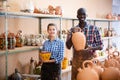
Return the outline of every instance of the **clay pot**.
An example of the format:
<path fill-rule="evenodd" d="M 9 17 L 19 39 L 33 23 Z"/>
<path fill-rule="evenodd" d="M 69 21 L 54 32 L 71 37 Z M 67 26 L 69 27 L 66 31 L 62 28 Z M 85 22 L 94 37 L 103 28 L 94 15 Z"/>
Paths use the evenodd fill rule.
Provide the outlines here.
<path fill-rule="evenodd" d="M 61 6 L 56 6 L 55 10 L 55 14 L 58 15 L 62 15 L 62 10 Z"/>
<path fill-rule="evenodd" d="M 112 14 L 110 13 L 106 15 L 106 19 L 112 19 Z"/>
<path fill-rule="evenodd" d="M 41 51 L 39 54 L 39 58 L 40 58 L 44 61 L 49 60 L 51 56 L 51 53 L 46 51 Z"/>
<path fill-rule="evenodd" d="M 34 13 L 41 13 L 41 11 L 35 7 L 34 9 Z"/>
<path fill-rule="evenodd" d="M 113 54 L 114 58 L 120 63 L 120 55 L 119 51 L 114 51 Z M 117 52 L 117 56 L 116 54 Z"/>
<path fill-rule="evenodd" d="M 102 66 L 99 60 L 95 59 L 92 59 L 93 65 L 93 69 L 98 73 L 99 77 L 100 79 L 101 77 L 101 73 L 102 75 L 103 70 Z"/>
<path fill-rule="evenodd" d="M 105 59 L 105 61 L 104 65 L 106 68 L 109 67 L 115 67 L 120 63 L 113 57 L 112 53 L 111 55 L 108 55 L 108 59 Z"/>
<path fill-rule="evenodd" d="M 55 10 L 53 6 L 51 5 L 49 5 L 48 8 L 49 14 L 55 14 Z"/>
<path fill-rule="evenodd" d="M 77 75 L 77 80 L 99 80 L 99 77 L 96 71 L 94 70 L 93 65 L 91 61 L 86 60 L 86 61 L 83 62 L 83 69 L 79 68 L 78 71 L 79 71 Z M 86 62 L 87 63 L 90 64 L 86 66 L 88 67 L 85 67 Z"/>
<path fill-rule="evenodd" d="M 6 43 L 4 42 L 6 42 L 5 35 L 7 34 L 4 33 L 0 34 L 0 49 L 5 50 L 7 48 L 10 49 L 14 49 L 16 44 L 16 41 L 14 33 L 11 33 L 9 30 L 8 33 L 7 40 L 8 46 L 6 47 Z"/>
<path fill-rule="evenodd" d="M 116 67 L 120 70 L 120 55 L 119 51 L 114 51 L 113 54 L 114 59 L 117 61 L 118 61 L 118 63 Z M 117 52 L 117 56 L 116 54 Z"/>
<path fill-rule="evenodd" d="M 119 80 L 120 78 L 120 74 L 119 76 L 120 72 L 118 69 L 119 68 L 112 67 L 108 67 L 110 68 L 105 68 L 101 76 L 102 80 Z"/>
<path fill-rule="evenodd" d="M 85 48 L 86 40 L 84 33 L 80 32 L 76 32 L 72 34 L 72 42 L 74 47 L 76 51 L 81 50 Z"/>
<path fill-rule="evenodd" d="M 16 35 L 15 37 L 16 39 L 16 47 L 22 47 L 24 43 L 24 42 L 22 38 L 22 32 L 23 31 L 19 30 Z"/>
<path fill-rule="evenodd" d="M 0 50 L 5 50 L 6 49 L 5 42 L 5 38 L 1 37 L 0 38 Z"/>

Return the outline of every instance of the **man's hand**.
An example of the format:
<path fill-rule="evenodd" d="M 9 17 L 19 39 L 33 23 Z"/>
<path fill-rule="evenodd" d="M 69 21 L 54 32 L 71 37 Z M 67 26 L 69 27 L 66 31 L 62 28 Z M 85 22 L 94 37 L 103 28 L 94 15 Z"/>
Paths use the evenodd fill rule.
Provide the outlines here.
<path fill-rule="evenodd" d="M 80 32 L 82 30 L 78 27 L 74 27 L 73 29 L 72 27 L 72 32 L 75 33 L 76 32 Z"/>
<path fill-rule="evenodd" d="M 67 41 L 72 37 L 72 36 L 73 35 L 69 33 L 67 36 L 66 42 Z"/>
<path fill-rule="evenodd" d="M 93 50 L 93 47 L 89 46 L 85 49 L 88 50 Z"/>

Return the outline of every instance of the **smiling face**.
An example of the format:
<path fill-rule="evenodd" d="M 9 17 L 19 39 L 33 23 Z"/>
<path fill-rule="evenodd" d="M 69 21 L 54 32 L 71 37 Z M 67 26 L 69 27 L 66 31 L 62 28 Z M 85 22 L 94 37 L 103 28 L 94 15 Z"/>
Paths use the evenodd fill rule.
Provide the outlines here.
<path fill-rule="evenodd" d="M 56 37 L 57 35 L 57 30 L 56 25 L 52 24 L 50 25 L 49 23 L 47 30 L 47 31 L 49 35 L 49 37 Z"/>
<path fill-rule="evenodd" d="M 85 22 L 87 14 L 86 16 L 86 10 L 84 8 L 80 8 L 79 10 L 78 8 L 77 14 L 77 18 L 78 18 L 80 22 Z"/>

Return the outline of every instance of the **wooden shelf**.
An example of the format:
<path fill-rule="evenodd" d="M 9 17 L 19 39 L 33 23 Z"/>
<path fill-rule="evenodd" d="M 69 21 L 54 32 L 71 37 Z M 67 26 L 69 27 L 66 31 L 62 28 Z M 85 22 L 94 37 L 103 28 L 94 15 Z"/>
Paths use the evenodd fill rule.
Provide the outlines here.
<path fill-rule="evenodd" d="M 23 46 L 25 47 L 21 47 L 10 50 L 8 50 L 8 54 L 12 54 L 24 52 L 32 51 L 36 50 L 40 50 L 40 47 L 36 46 Z M 7 52 L 5 50 L 0 50 L 0 55 L 3 55 Z"/>

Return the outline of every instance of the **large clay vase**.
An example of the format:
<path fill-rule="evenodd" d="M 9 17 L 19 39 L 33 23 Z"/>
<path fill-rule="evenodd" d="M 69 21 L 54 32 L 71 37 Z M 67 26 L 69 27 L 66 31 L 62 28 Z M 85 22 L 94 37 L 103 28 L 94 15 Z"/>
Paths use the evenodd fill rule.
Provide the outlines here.
<path fill-rule="evenodd" d="M 110 68 L 105 68 L 105 69 L 102 74 L 101 77 L 102 75 L 102 80 L 119 80 L 120 78 L 120 72 L 118 68 L 112 67 L 108 67 Z"/>
<path fill-rule="evenodd" d="M 77 75 L 77 80 L 99 80 L 99 77 L 96 71 L 94 70 L 92 65 L 90 61 L 87 60 L 83 62 L 83 69 L 79 68 L 78 71 L 79 71 Z M 90 65 L 87 65 L 87 67 L 84 65 L 87 63 Z"/>
<path fill-rule="evenodd" d="M 72 34 L 72 42 L 75 49 L 77 51 L 81 50 L 85 48 L 86 40 L 84 33 L 80 32 L 76 32 Z"/>

